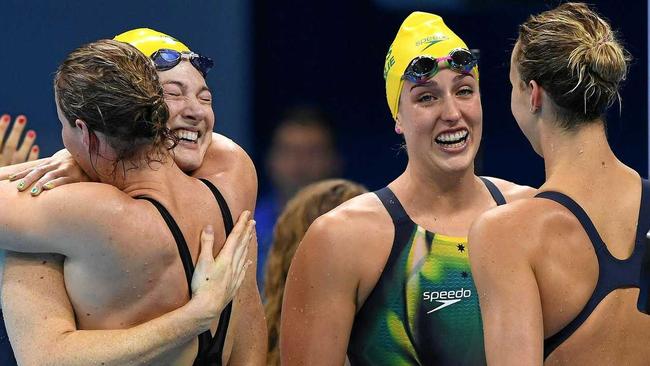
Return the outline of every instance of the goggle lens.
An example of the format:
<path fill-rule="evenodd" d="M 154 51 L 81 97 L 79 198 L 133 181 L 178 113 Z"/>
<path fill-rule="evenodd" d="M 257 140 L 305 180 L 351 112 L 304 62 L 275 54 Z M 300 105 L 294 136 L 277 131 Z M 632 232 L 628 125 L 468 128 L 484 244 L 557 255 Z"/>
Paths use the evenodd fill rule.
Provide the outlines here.
<path fill-rule="evenodd" d="M 477 57 L 472 54 L 468 49 L 456 49 L 451 51 L 449 55 L 441 58 L 435 58 L 428 56 L 420 56 L 413 59 L 407 68 L 402 78 L 410 81 L 416 83 L 424 81 L 434 76 L 439 70 L 439 62 L 446 61 L 450 69 L 457 72 L 468 73 L 475 67 L 478 61 Z"/>
<path fill-rule="evenodd" d="M 213 62 L 210 58 L 193 53 L 182 53 L 178 51 L 169 49 L 162 49 L 155 52 L 151 57 L 158 71 L 164 71 L 172 68 L 179 64 L 184 57 L 188 58 L 191 64 L 205 77 L 209 71 L 213 66 Z"/>

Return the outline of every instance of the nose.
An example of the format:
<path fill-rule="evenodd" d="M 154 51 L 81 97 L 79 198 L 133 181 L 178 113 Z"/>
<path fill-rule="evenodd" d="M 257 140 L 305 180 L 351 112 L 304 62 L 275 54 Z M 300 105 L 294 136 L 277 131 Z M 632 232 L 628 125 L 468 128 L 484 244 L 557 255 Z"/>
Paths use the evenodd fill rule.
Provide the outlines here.
<path fill-rule="evenodd" d="M 199 100 L 196 96 L 189 96 L 185 101 L 184 106 L 182 110 L 182 114 L 183 118 L 189 121 L 198 122 L 206 118 L 206 114 L 205 107 Z"/>
<path fill-rule="evenodd" d="M 451 124 L 453 124 L 460 120 L 461 116 L 461 112 L 457 100 L 453 96 L 449 96 L 445 98 L 441 115 L 441 119 Z"/>

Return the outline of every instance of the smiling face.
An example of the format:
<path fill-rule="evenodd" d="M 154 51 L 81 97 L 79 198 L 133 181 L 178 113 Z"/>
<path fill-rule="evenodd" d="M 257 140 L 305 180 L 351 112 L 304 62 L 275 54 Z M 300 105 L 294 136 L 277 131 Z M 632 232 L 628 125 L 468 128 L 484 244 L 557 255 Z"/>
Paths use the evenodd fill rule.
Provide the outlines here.
<path fill-rule="evenodd" d="M 169 70 L 158 73 L 164 90 L 165 100 L 169 110 L 169 119 L 166 126 L 179 138 L 179 143 L 174 149 L 174 159 L 178 166 L 186 173 L 192 172 L 201 166 L 206 152 L 212 141 L 212 133 L 215 121 L 214 113 L 212 107 L 212 95 L 203 77 L 198 70 L 187 61 L 181 61 L 178 65 Z"/>
<path fill-rule="evenodd" d="M 479 147 L 482 131 L 482 113 L 478 83 L 473 74 L 461 74 L 447 69 L 443 69 L 425 82 L 416 84 L 409 81 L 404 81 L 400 98 L 398 117 L 398 123 L 403 131 L 410 162 L 435 172 L 444 173 L 462 172 L 473 168 L 473 162 Z"/>

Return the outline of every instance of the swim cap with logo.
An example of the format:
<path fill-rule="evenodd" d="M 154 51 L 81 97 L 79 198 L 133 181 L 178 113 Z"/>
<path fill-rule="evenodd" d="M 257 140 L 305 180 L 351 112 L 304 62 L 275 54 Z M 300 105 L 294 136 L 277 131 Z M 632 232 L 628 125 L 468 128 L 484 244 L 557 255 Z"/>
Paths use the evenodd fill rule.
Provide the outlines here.
<path fill-rule="evenodd" d="M 435 58 L 445 57 L 453 50 L 459 48 L 468 49 L 466 45 L 452 30 L 447 27 L 440 16 L 434 14 L 422 12 L 413 12 L 405 19 L 389 49 L 385 59 L 384 74 L 387 101 L 394 120 L 398 113 L 399 100 L 403 83 L 402 76 L 413 59 L 420 56 L 427 56 Z M 478 81 L 478 67 L 474 67 L 473 71 Z"/>

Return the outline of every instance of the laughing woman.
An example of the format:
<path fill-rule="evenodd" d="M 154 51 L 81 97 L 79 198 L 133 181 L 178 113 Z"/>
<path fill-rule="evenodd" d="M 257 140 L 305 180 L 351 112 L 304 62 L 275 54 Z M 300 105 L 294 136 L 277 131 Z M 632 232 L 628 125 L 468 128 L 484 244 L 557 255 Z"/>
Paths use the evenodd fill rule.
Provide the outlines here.
<path fill-rule="evenodd" d="M 477 177 L 474 172 L 474 160 L 480 143 L 483 124 L 477 62 L 465 43 L 436 15 L 417 12 L 406 18 L 388 52 L 385 62 L 386 96 L 395 124 L 395 132 L 404 136 L 409 160 L 406 170 L 385 188 L 354 198 L 318 219 L 310 227 L 293 260 L 287 281 L 282 316 L 281 350 L 283 365 L 320 365 L 343 364 L 347 355 L 352 365 L 411 365 L 456 364 L 475 365 L 485 363 L 481 322 L 477 295 L 470 270 L 466 237 L 472 220 L 487 210 L 519 197 L 532 195 L 532 189 L 497 179 Z"/>

